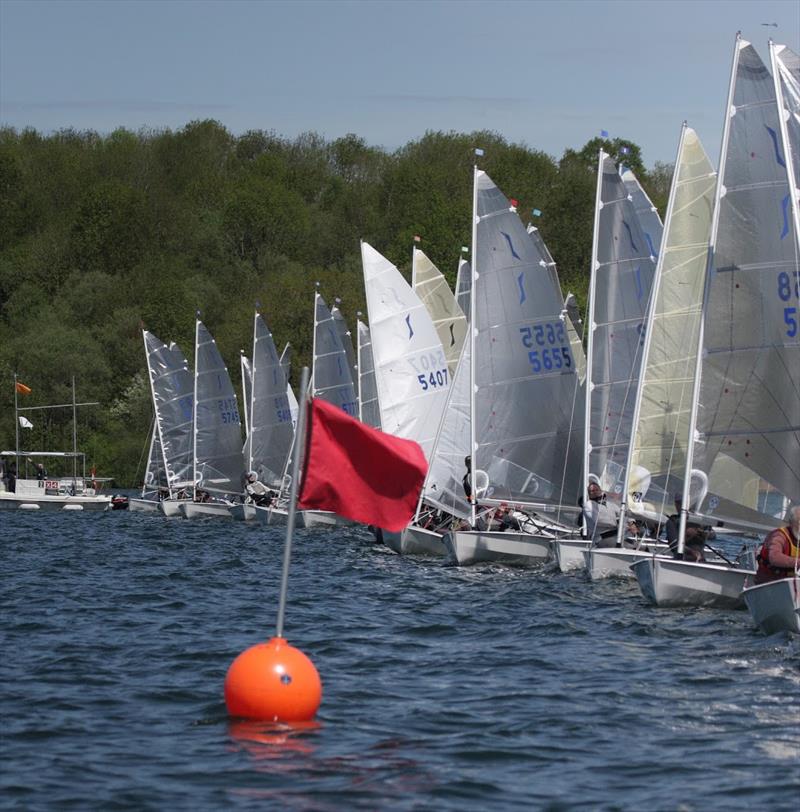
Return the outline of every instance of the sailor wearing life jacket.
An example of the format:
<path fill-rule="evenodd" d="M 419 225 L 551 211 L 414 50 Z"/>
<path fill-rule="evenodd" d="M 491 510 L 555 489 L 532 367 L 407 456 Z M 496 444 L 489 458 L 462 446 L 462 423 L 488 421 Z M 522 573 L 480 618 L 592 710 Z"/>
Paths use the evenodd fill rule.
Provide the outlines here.
<path fill-rule="evenodd" d="M 794 574 L 800 562 L 800 506 L 795 506 L 789 512 L 790 526 L 777 529 L 768 534 L 757 556 L 758 566 L 754 580 L 756 585 L 790 577 Z"/>

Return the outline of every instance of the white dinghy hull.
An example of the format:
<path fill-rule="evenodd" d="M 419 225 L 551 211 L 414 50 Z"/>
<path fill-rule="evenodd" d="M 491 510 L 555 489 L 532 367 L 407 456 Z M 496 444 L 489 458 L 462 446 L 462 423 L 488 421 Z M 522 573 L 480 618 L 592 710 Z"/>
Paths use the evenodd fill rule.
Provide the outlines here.
<path fill-rule="evenodd" d="M 168 518 L 181 517 L 182 515 L 180 507 L 187 500 L 169 499 L 164 499 L 159 505 L 161 512 Z"/>
<path fill-rule="evenodd" d="M 652 548 L 634 549 L 621 547 L 599 548 L 587 548 L 583 553 L 585 564 L 591 581 L 601 580 L 605 578 L 635 578 L 630 566 L 637 561 L 652 556 Z M 666 551 L 666 545 L 659 545 Z"/>
<path fill-rule="evenodd" d="M 328 528 L 344 526 L 353 526 L 357 523 L 329 511 L 305 510 L 299 513 L 300 523 L 307 528 Z"/>
<path fill-rule="evenodd" d="M 137 512 L 151 514 L 156 514 L 161 512 L 160 506 L 160 502 L 152 499 L 130 498 L 128 505 L 128 510 L 131 512 Z"/>
<path fill-rule="evenodd" d="M 239 521 L 255 521 L 257 517 L 256 506 L 251 504 L 242 504 L 244 503 L 229 506 L 228 510 L 232 519 Z"/>
<path fill-rule="evenodd" d="M 706 606 L 718 608 L 741 609 L 745 607 L 742 592 L 746 579 L 754 574 L 753 570 L 737 569 L 722 565 L 700 562 L 691 562 L 665 557 L 649 556 L 632 564 L 631 568 L 637 578 L 643 596 L 656 606 L 663 607 Z"/>
<path fill-rule="evenodd" d="M 796 576 L 745 588 L 742 597 L 757 627 L 767 634 L 784 631 L 800 634 L 800 577 Z"/>
<path fill-rule="evenodd" d="M 402 555 L 412 555 L 432 557 L 444 557 L 447 553 L 442 534 L 431 530 L 412 525 L 405 528 L 400 532 L 381 530 L 381 536 L 384 544 L 395 552 Z"/>
<path fill-rule="evenodd" d="M 288 513 L 287 509 L 279 507 L 266 507 L 256 506 L 256 520 L 263 525 L 285 525 L 287 522 Z"/>
<path fill-rule="evenodd" d="M 561 539 L 557 541 L 553 541 L 551 546 L 554 558 L 558 567 L 559 571 L 564 572 L 573 571 L 585 568 L 586 564 L 586 560 L 584 554 L 590 547 L 591 543 L 590 539 Z"/>
<path fill-rule="evenodd" d="M 214 503 L 212 502 L 206 503 L 186 501 L 180 504 L 180 514 L 186 519 L 209 518 L 221 518 L 230 519 L 229 505 L 224 503 Z"/>
<path fill-rule="evenodd" d="M 447 563 L 465 566 L 481 562 L 493 562 L 521 566 L 529 566 L 543 564 L 550 559 L 552 537 L 513 532 L 462 530 L 448 532 L 442 539 L 447 552 Z"/>

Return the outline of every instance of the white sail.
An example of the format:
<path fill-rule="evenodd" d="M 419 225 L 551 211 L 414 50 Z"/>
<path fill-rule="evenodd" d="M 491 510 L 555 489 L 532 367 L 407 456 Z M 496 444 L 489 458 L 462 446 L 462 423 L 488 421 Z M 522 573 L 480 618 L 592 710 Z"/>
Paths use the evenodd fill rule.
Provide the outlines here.
<path fill-rule="evenodd" d="M 357 417 L 358 413 L 356 392 L 346 352 L 339 336 L 338 328 L 323 298 L 319 293 L 315 293 L 315 313 L 311 389 L 313 397 L 318 397 L 336 406 L 352 416 Z"/>
<path fill-rule="evenodd" d="M 262 483 L 279 488 L 292 444 L 294 433 L 290 406 L 287 396 L 287 385 L 283 369 L 274 344 L 272 336 L 260 314 L 256 313 L 254 319 L 254 337 L 252 357 L 252 379 L 250 413 L 251 428 L 244 446 L 244 453 L 247 470 L 256 472 Z"/>
<path fill-rule="evenodd" d="M 382 430 L 400 437 L 415 440 L 429 457 L 441 416 L 450 380 L 446 359 L 438 334 L 425 307 L 395 266 L 363 240 L 361 247 L 373 356 Z"/>
<path fill-rule="evenodd" d="M 786 146 L 786 161 L 794 196 L 795 231 L 800 232 L 798 218 L 800 179 L 800 57 L 786 46 L 770 43 L 770 50 L 777 101 L 782 115 L 780 121 L 783 141 Z"/>
<path fill-rule="evenodd" d="M 472 405 L 472 467 L 489 475 L 483 502 L 509 501 L 519 504 L 573 504 L 577 501 L 583 432 L 574 412 L 579 389 L 577 373 L 564 322 L 563 299 L 554 273 L 508 201 L 486 173 L 475 168 L 475 220 L 472 254 Z"/>
<path fill-rule="evenodd" d="M 460 257 L 458 266 L 456 284 L 456 301 L 461 311 L 463 312 L 468 324 L 470 316 L 471 269 L 470 263 Z"/>
<path fill-rule="evenodd" d="M 693 440 L 686 466 L 709 474 L 720 452 L 756 473 L 791 500 L 800 501 L 800 314 L 798 304 L 800 272 L 798 235 L 791 209 L 791 187 L 772 77 L 751 45 L 737 36 L 724 135 L 710 261 L 706 284 L 700 358 L 690 436 Z"/>
<path fill-rule="evenodd" d="M 158 446 L 162 452 L 169 490 L 173 493 L 192 484 L 193 411 L 194 393 L 193 377 L 185 358 L 176 345 L 167 346 L 151 333 L 143 331 L 144 342 L 158 437 Z"/>
<path fill-rule="evenodd" d="M 242 410 L 244 421 L 245 434 L 249 436 L 250 426 L 249 415 L 252 387 L 252 366 L 250 360 L 245 356 L 242 350 L 240 356 L 241 379 L 242 385 Z"/>
<path fill-rule="evenodd" d="M 331 310 L 331 314 L 338 334 L 347 359 L 347 363 L 350 370 L 351 376 L 355 384 L 358 378 L 358 373 L 357 358 L 351 332 L 348 327 L 345 319 L 338 306 L 339 299 L 336 299 L 337 303 Z"/>
<path fill-rule="evenodd" d="M 582 341 L 583 331 L 583 322 L 580 317 L 577 300 L 573 293 L 569 292 L 564 301 L 564 307 L 567 317 L 565 322 L 571 349 L 578 373 L 579 383 L 583 385 L 586 378 L 586 357 Z"/>
<path fill-rule="evenodd" d="M 291 376 L 291 345 L 287 342 L 281 355 L 280 361 L 287 384 L 286 393 L 289 405 L 292 421 L 293 430 L 296 430 L 297 420 L 299 407 L 297 399 L 292 388 L 290 380 Z"/>
<path fill-rule="evenodd" d="M 471 342 L 465 341 L 458 362 L 455 375 L 449 391 L 443 415 L 431 456 L 431 461 L 422 492 L 423 500 L 448 514 L 466 519 L 471 517 L 471 506 L 466 497 L 463 485 L 463 478 L 466 472 L 465 458 L 470 455 L 471 413 L 470 383 L 471 379 Z"/>
<path fill-rule="evenodd" d="M 663 225 L 657 210 L 639 182 L 632 170 L 625 167 L 620 167 L 620 174 L 637 216 L 650 253 L 655 260 L 658 256 L 663 234 Z"/>
<path fill-rule="evenodd" d="M 412 251 L 412 269 L 413 289 L 425 306 L 433 322 L 444 350 L 451 378 L 455 370 L 467 330 L 466 319 L 444 277 L 438 269 L 422 251 L 414 247 Z"/>
<path fill-rule="evenodd" d="M 585 473 L 598 475 L 602 489 L 621 498 L 636 393 L 642 357 L 643 334 L 656 262 L 642 228 L 627 189 L 615 166 L 613 159 L 601 150 L 599 158 L 589 309 L 589 331 L 587 351 L 586 433 Z"/>
<path fill-rule="evenodd" d="M 194 399 L 194 486 L 212 493 L 229 495 L 241 492 L 241 479 L 244 469 L 242 450 L 241 423 L 237 399 L 226 367 L 214 340 L 203 323 L 198 319 L 196 323 Z"/>
<path fill-rule="evenodd" d="M 702 302 L 712 218 L 716 174 L 695 131 L 683 125 L 668 206 L 666 226 L 653 285 L 652 304 L 644 337 L 643 362 L 633 419 L 633 437 L 625 472 L 625 491 L 631 511 L 661 514 L 672 512 L 673 490 L 682 485 L 685 474 L 685 458 L 702 309 Z"/>
<path fill-rule="evenodd" d="M 359 419 L 366 424 L 377 428 L 381 428 L 380 417 L 370 332 L 367 324 L 357 320 L 357 351 L 359 378 Z"/>

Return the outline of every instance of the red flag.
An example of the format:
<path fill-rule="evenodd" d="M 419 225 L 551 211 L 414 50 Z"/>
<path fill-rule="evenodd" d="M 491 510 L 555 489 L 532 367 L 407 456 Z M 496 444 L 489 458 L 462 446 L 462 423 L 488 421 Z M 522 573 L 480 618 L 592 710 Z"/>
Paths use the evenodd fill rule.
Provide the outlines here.
<path fill-rule="evenodd" d="M 392 531 L 401 531 L 412 520 L 428 467 L 423 451 L 416 442 L 386 434 L 362 423 L 335 406 L 319 399 L 312 399 L 309 415 L 310 419 L 303 479 L 297 507 L 301 509 L 330 510 L 346 518 Z"/>
<path fill-rule="evenodd" d="M 510 198 L 509 201 L 511 205 L 511 206 L 516 208 L 518 206 L 518 202 L 516 199 Z"/>
<path fill-rule="evenodd" d="M 32 391 L 30 387 L 16 380 L 15 384 L 16 390 L 18 393 L 26 395 L 31 394 Z"/>

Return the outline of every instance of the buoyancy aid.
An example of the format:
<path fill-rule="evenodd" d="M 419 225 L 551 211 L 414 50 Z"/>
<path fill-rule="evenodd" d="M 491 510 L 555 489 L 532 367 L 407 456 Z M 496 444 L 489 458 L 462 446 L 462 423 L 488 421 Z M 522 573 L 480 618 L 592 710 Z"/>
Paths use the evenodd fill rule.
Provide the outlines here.
<path fill-rule="evenodd" d="M 793 575 L 793 570 L 788 568 L 772 566 L 769 561 L 769 550 L 770 542 L 776 532 L 782 536 L 782 552 L 786 555 L 796 559 L 800 556 L 800 547 L 794 540 L 788 527 L 782 527 L 768 534 L 757 555 L 758 566 L 755 579 L 757 583 L 781 579 Z"/>

